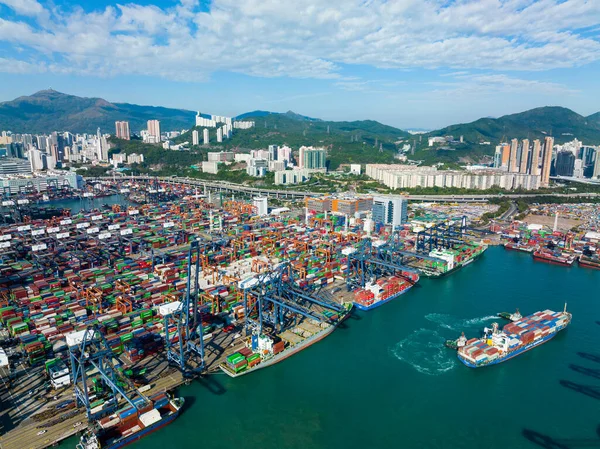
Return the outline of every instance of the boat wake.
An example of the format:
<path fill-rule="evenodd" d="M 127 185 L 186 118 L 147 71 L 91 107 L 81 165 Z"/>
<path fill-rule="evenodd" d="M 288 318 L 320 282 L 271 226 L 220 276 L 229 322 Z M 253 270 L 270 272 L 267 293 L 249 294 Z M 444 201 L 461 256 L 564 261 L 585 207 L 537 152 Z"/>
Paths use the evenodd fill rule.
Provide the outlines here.
<path fill-rule="evenodd" d="M 405 339 L 397 343 L 391 350 L 392 354 L 398 359 L 409 364 L 420 373 L 431 375 L 440 375 L 452 369 L 456 366 L 456 358 L 443 345 L 445 340 L 443 336 L 436 331 L 422 328 L 415 331 Z"/>
<path fill-rule="evenodd" d="M 459 332 L 478 329 L 480 325 L 492 320 L 496 320 L 499 318 L 493 315 L 468 319 L 461 319 L 448 314 L 431 313 L 424 317 L 429 321 L 438 324 L 440 327 L 454 331 Z"/>

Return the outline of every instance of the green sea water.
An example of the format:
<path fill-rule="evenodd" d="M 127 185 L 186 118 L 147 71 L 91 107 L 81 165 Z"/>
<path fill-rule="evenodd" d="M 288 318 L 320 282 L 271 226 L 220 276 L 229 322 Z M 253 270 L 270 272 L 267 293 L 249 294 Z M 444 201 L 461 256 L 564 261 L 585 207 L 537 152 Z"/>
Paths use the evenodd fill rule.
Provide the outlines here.
<path fill-rule="evenodd" d="M 490 448 L 575 448 L 600 446 L 600 271 L 575 267 L 567 268 L 533 261 L 531 255 L 492 248 L 474 263 L 442 279 L 424 279 L 405 295 L 371 312 L 358 312 L 328 338 L 277 365 L 234 380 L 221 374 L 180 389 L 179 393 L 187 399 L 186 409 L 174 423 L 134 444 L 130 448 L 289 449 Z M 478 336 L 481 329 L 492 324 L 495 313 L 520 308 L 523 315 L 546 309 L 561 310 L 566 300 L 574 318 L 570 327 L 545 344 L 503 364 L 470 370 L 459 362 L 454 351 L 442 347 L 445 339 L 458 337 L 463 330 L 470 337 Z"/>
<path fill-rule="evenodd" d="M 133 204 L 124 196 L 120 194 L 116 194 L 104 197 L 99 197 L 88 199 L 78 199 L 54 200 L 47 203 L 47 206 L 67 208 L 71 210 L 71 214 L 74 215 L 82 211 L 88 211 L 92 209 L 101 209 L 105 204 L 112 205 L 117 204 L 126 207 Z"/>

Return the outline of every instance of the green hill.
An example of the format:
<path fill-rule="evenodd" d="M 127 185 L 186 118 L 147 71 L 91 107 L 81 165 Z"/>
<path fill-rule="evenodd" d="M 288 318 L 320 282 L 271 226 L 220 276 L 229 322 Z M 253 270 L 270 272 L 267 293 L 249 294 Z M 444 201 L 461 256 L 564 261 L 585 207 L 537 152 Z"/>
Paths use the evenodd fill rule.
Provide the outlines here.
<path fill-rule="evenodd" d="M 346 122 L 327 121 L 306 117 L 289 111 L 285 113 L 268 113 L 264 111 L 255 111 L 255 115 L 248 113 L 241 116 L 245 121 L 255 121 L 255 127 L 247 130 L 235 130 L 232 138 L 216 144 L 216 129 L 209 129 L 211 146 L 215 149 L 233 149 L 244 150 L 266 148 L 270 145 L 287 145 L 296 150 L 301 146 L 323 146 L 328 148 L 328 158 L 333 169 L 343 163 L 384 163 L 393 162 L 397 149 L 395 142 L 410 136 L 407 132 L 371 120 Z M 201 137 L 204 129 L 195 127 L 178 138 L 176 142 L 192 141 L 191 131 L 197 129 Z"/>
<path fill-rule="evenodd" d="M 122 103 L 112 103 L 99 98 L 87 98 L 70 95 L 51 90 L 42 90 L 30 96 L 23 96 L 11 101 L 0 103 L 0 130 L 9 130 L 15 133 L 46 133 L 54 131 L 68 131 L 76 133 L 95 133 L 99 126 L 102 131 L 114 133 L 116 120 L 129 120 L 131 132 L 137 133 L 147 127 L 147 120 L 154 119 L 160 120 L 162 130 L 177 130 L 190 127 L 195 122 L 195 112 L 183 110 L 149 106 L 144 106 Z"/>
<path fill-rule="evenodd" d="M 595 145 L 600 144 L 600 113 L 587 117 L 580 115 L 569 109 L 561 107 L 541 107 L 519 113 L 507 115 L 497 118 L 482 118 L 470 123 L 454 125 L 425 134 L 413 159 L 422 159 L 428 163 L 437 161 L 450 162 L 469 160 L 475 162 L 487 160 L 493 155 L 496 145 L 503 141 L 508 141 L 513 138 L 542 139 L 547 136 L 553 136 L 556 143 L 563 143 L 577 138 L 586 144 Z M 432 147 L 428 147 L 427 138 L 434 136 L 453 136 L 457 141 L 462 135 L 464 144 L 445 145 Z M 482 145 L 482 142 L 490 142 L 490 145 Z"/>

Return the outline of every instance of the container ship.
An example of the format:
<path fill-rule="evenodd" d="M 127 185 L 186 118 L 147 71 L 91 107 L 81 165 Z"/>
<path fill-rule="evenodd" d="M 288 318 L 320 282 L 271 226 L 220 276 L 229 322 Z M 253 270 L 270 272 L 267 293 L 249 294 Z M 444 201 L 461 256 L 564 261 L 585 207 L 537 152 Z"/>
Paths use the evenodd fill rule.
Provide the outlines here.
<path fill-rule="evenodd" d="M 179 414 L 184 402 L 184 398 L 169 398 L 167 394 L 163 393 L 150 398 L 150 404 L 138 410 L 132 407 L 127 407 L 114 414 L 95 422 L 94 426 L 83 435 L 76 449 L 115 449 L 123 447 L 171 423 Z"/>
<path fill-rule="evenodd" d="M 533 256 L 534 260 L 565 266 L 572 266 L 576 259 L 576 256 L 572 255 L 565 254 L 558 251 L 554 252 L 547 250 L 543 249 L 539 249 L 533 252 Z"/>
<path fill-rule="evenodd" d="M 578 265 L 582 267 L 600 269 L 600 256 L 591 256 L 581 255 L 578 260 Z"/>
<path fill-rule="evenodd" d="M 483 338 L 468 340 L 466 345 L 458 349 L 458 359 L 468 367 L 475 368 L 497 364 L 506 361 L 550 340 L 560 331 L 564 329 L 570 324 L 572 315 L 566 311 L 566 304 L 563 312 L 556 312 L 547 310 L 527 316 L 518 321 L 505 325 L 502 331 L 499 331 L 497 323 L 494 323 L 491 331 L 486 332 Z"/>
<path fill-rule="evenodd" d="M 439 277 L 447 275 L 473 262 L 482 255 L 487 250 L 488 246 L 483 243 L 478 245 L 463 245 L 454 249 L 435 249 L 429 253 L 429 257 L 434 257 L 441 260 L 438 262 L 431 263 L 430 267 L 418 267 L 425 277 Z"/>
<path fill-rule="evenodd" d="M 393 276 L 378 280 L 375 282 L 366 284 L 364 289 L 358 289 L 355 293 L 354 305 L 359 309 L 366 311 L 371 310 L 397 298 L 408 291 L 418 282 L 419 278 L 418 274 L 403 272 L 402 276 Z"/>
<path fill-rule="evenodd" d="M 223 372 L 231 377 L 239 377 L 273 365 L 316 343 L 329 335 L 351 314 L 353 304 L 346 304 L 346 311 L 339 314 L 328 312 L 322 312 L 329 315 L 331 322 L 327 323 L 314 320 L 306 320 L 290 330 L 286 330 L 277 336 L 261 335 L 253 335 L 246 342 L 246 346 L 240 350 L 228 356 L 225 363 L 222 363 L 219 367 Z"/>

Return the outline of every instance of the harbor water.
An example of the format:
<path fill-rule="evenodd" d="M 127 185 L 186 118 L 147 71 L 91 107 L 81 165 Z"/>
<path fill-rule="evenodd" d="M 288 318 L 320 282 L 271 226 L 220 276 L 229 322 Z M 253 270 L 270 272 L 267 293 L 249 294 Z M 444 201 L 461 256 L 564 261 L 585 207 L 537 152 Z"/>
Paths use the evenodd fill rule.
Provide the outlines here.
<path fill-rule="evenodd" d="M 407 294 L 371 312 L 358 312 L 328 338 L 277 365 L 237 379 L 218 374 L 180 389 L 179 393 L 186 398 L 186 409 L 174 423 L 131 446 L 146 449 L 183 448 L 228 449 L 232 448 L 289 449 L 490 448 L 577 448 L 600 444 L 600 271 L 575 267 L 567 268 L 533 261 L 531 255 L 493 247 L 472 264 L 445 278 L 423 280 Z M 458 337 L 463 330 L 470 339 L 492 323 L 497 312 L 520 309 L 523 315 L 546 309 L 561 310 L 566 302 L 574 317 L 570 327 L 542 346 L 499 365 L 470 370 L 459 362 L 454 351 L 442 347 L 445 340 Z M 74 438 L 60 446 L 73 447 Z"/>
<path fill-rule="evenodd" d="M 108 195 L 110 196 L 91 198 L 58 200 L 51 201 L 43 204 L 43 206 L 48 206 L 58 208 L 67 208 L 71 210 L 71 214 L 74 215 L 82 211 L 88 211 L 94 209 L 100 209 L 105 205 L 111 206 L 115 204 L 126 207 L 134 204 L 128 200 L 128 198 L 120 194 Z"/>

